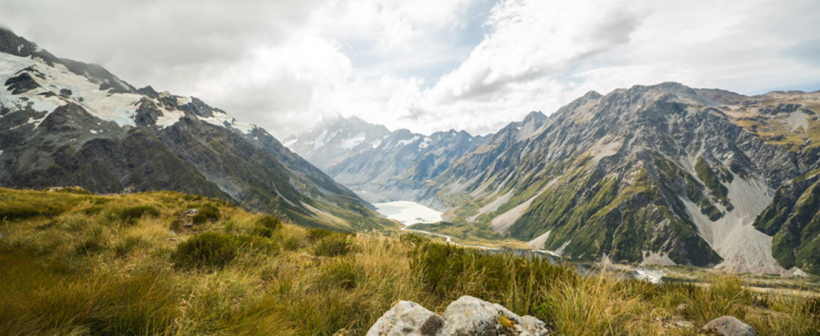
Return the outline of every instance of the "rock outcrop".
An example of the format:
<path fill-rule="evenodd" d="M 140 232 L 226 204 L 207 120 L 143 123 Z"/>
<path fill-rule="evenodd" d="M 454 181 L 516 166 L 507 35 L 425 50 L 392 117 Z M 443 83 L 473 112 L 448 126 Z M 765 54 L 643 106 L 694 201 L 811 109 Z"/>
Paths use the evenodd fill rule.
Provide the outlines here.
<path fill-rule="evenodd" d="M 490 336 L 500 335 L 545 336 L 551 334 L 545 323 L 532 316 L 520 316 L 499 305 L 468 296 L 462 296 L 447 307 L 442 317 L 413 302 L 401 301 L 381 317 L 368 331 L 367 336 L 430 335 L 442 336 L 459 335 L 477 335 Z"/>
<path fill-rule="evenodd" d="M 407 301 L 401 301 L 383 315 L 370 329 L 367 334 L 368 336 L 385 335 L 435 335 L 441 329 L 444 324 L 442 317 L 413 302 Z"/>
<path fill-rule="evenodd" d="M 725 336 L 756 336 L 756 332 L 752 327 L 740 320 L 732 316 L 722 316 L 722 317 L 712 320 L 704 326 L 704 330 L 708 332 L 713 332 Z"/>

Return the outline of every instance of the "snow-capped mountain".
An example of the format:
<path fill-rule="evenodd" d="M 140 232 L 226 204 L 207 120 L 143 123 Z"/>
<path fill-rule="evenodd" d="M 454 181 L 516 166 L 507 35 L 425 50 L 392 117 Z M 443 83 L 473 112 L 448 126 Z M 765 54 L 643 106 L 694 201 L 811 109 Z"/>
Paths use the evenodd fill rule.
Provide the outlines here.
<path fill-rule="evenodd" d="M 262 128 L 237 121 L 224 111 L 209 106 L 199 99 L 155 92 L 151 87 L 136 89 L 99 66 L 58 58 L 6 30 L 0 30 L 0 81 L 4 86 L 0 93 L 0 186 L 20 188 L 36 188 L 60 185 L 78 185 L 97 193 L 114 193 L 129 189 L 136 191 L 168 189 L 233 200 L 253 210 L 274 212 L 288 219 L 305 224 L 347 229 L 377 227 L 386 223 L 372 210 L 370 205 L 289 150 Z"/>
<path fill-rule="evenodd" d="M 300 134 L 287 136 L 283 142 L 285 146 L 298 153 L 313 164 L 325 171 L 332 164 L 366 150 L 378 147 L 382 141 L 389 137 L 391 133 L 386 127 L 368 123 L 356 117 L 345 118 L 341 116 L 336 116 L 332 118 L 325 119 L 314 127 Z"/>
<path fill-rule="evenodd" d="M 498 233 L 527 241 L 536 248 L 556 251 L 575 260 L 598 260 L 605 257 L 618 262 L 706 265 L 749 272 L 781 273 L 794 266 L 818 273 L 820 252 L 820 198 L 814 196 L 818 190 L 818 156 L 820 152 L 820 92 L 777 92 L 750 97 L 720 90 L 694 89 L 673 82 L 618 90 L 604 96 L 592 91 L 547 117 L 531 114 L 524 122 L 511 124 L 487 140 L 484 145 L 467 154 L 435 180 L 429 193 L 438 195 L 455 209 L 454 225 L 488 227 Z"/>
<path fill-rule="evenodd" d="M 312 129 L 297 136 L 290 137 L 285 143 L 295 151 L 325 171 L 337 181 L 352 189 L 369 202 L 380 202 L 398 200 L 413 200 L 435 207 L 441 208 L 441 203 L 435 195 L 424 195 L 429 182 L 448 168 L 454 162 L 483 143 L 485 137 L 473 136 L 463 131 L 438 132 L 428 136 L 401 129 L 391 132 L 383 126 L 370 124 L 356 117 L 346 118 L 340 117 L 324 121 Z"/>

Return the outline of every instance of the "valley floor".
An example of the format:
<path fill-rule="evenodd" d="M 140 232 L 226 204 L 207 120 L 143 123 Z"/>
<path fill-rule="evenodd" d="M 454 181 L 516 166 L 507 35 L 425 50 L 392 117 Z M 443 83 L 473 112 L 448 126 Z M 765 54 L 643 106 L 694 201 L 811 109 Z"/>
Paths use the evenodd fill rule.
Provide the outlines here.
<path fill-rule="evenodd" d="M 481 253 L 402 232 L 346 234 L 294 226 L 263 214 L 252 214 L 223 201 L 171 192 L 100 196 L 77 190 L 50 192 L 0 189 L 0 298 L 0 328 L 5 334 L 122 335 L 363 335 L 376 320 L 398 300 L 414 301 L 440 314 L 448 303 L 465 294 L 500 304 L 521 315 L 530 314 L 546 322 L 559 335 L 696 335 L 707 321 L 723 315 L 733 315 L 755 327 L 759 335 L 817 335 L 820 331 L 820 299 L 778 292 L 759 293 L 743 288 L 753 280 L 727 275 L 702 275 L 705 286 L 669 282 L 659 285 L 612 276 L 608 270 L 596 276 L 582 276 L 570 265 L 555 265 L 542 260 Z"/>

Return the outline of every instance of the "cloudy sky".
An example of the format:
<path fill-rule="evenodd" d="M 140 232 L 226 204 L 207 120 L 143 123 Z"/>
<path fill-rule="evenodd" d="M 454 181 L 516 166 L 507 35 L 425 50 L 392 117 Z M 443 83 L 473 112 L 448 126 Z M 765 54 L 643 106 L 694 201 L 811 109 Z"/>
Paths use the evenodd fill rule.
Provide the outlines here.
<path fill-rule="evenodd" d="M 0 24 L 59 56 L 100 64 L 137 87 L 151 85 L 157 90 L 199 97 L 243 120 L 261 125 L 280 138 L 308 127 L 323 118 L 354 115 L 371 122 L 426 133 L 454 128 L 480 134 L 488 134 L 536 109 L 548 114 L 591 89 L 603 93 L 619 88 L 674 80 L 695 87 L 718 87 L 749 95 L 785 89 L 820 90 L 820 0 L 634 0 L 630 1 L 534 0 L 315 0 L 175 1 L 89 0 L 67 1 L 0 1 Z"/>

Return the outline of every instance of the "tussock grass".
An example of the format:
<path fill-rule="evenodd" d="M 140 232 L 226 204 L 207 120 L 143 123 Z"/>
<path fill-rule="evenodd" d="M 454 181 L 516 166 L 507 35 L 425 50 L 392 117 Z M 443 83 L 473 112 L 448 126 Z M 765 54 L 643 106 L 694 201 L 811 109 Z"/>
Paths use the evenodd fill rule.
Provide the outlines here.
<path fill-rule="evenodd" d="M 321 229 L 308 230 L 282 222 L 272 216 L 252 214 L 224 202 L 170 192 L 106 196 L 72 193 L 54 193 L 0 189 L 0 208 L 9 213 L 26 214 L 0 220 L 0 330 L 9 335 L 53 334 L 81 335 L 331 335 L 343 329 L 352 335 L 361 335 L 398 300 L 411 300 L 441 314 L 450 302 L 465 294 L 502 304 L 520 315 L 531 314 L 549 323 L 562 335 L 685 335 L 694 333 L 667 327 L 662 322 L 685 318 L 699 327 L 714 317 L 733 314 L 755 327 L 760 335 L 816 335 L 820 329 L 820 300 L 748 292 L 739 278 L 727 276 L 713 278 L 709 287 L 676 284 L 654 285 L 605 275 L 581 277 L 569 267 L 502 254 L 497 255 L 445 245 L 413 235 L 388 237 L 377 234 L 344 234 Z M 192 207 L 209 214 L 191 230 L 170 231 L 171 223 Z M 674 309 L 683 302 L 690 306 L 682 316 Z"/>
<path fill-rule="evenodd" d="M 660 335 L 660 327 L 651 323 L 653 315 L 650 307 L 639 293 L 643 284 L 631 281 L 612 281 L 604 274 L 597 276 L 577 279 L 573 282 L 568 279 L 561 280 L 553 287 L 546 290 L 542 294 L 546 302 L 536 308 L 536 315 L 551 322 L 560 335 Z"/>

